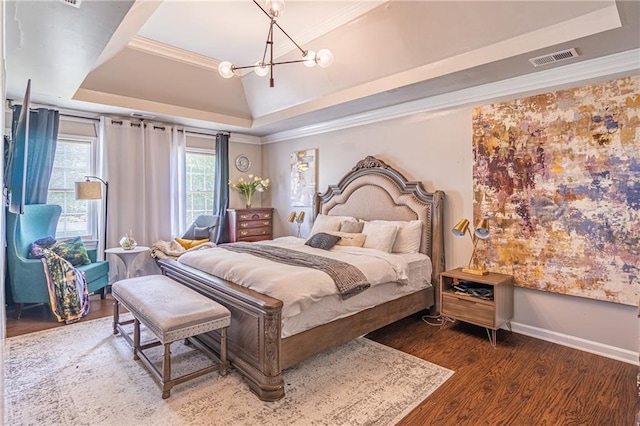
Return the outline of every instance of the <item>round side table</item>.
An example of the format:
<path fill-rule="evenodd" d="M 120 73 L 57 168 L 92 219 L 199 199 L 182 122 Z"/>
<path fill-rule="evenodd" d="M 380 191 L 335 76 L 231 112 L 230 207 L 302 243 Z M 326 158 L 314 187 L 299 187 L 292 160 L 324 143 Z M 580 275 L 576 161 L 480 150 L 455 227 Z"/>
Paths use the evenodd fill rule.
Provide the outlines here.
<path fill-rule="evenodd" d="M 125 266 L 126 276 L 127 279 L 130 278 L 130 273 L 129 269 L 131 264 L 136 257 L 141 253 L 149 250 L 149 247 L 143 246 L 137 246 L 132 249 L 126 250 L 120 247 L 110 248 L 105 250 L 105 253 L 109 254 L 113 254 L 119 257 L 123 262 Z"/>

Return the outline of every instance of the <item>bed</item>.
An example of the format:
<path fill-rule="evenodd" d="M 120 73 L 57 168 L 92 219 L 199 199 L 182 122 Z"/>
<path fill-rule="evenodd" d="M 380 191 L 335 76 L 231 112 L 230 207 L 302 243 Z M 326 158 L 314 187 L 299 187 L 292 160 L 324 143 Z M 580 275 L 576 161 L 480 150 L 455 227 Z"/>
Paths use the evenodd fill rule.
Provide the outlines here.
<path fill-rule="evenodd" d="M 229 361 L 244 377 L 250 388 L 263 401 L 276 401 L 284 396 L 283 370 L 319 353 L 425 309 L 437 312 L 439 274 L 444 270 L 443 191 L 427 192 L 420 182 L 408 182 L 400 172 L 375 157 L 369 156 L 359 162 L 335 185 L 331 185 L 326 192 L 317 195 L 315 215 L 352 217 L 365 221 L 422 221 L 419 252 L 431 259 L 427 285 L 403 293 L 397 297 L 335 319 L 331 319 L 300 331 L 283 330 L 283 301 L 210 274 L 202 270 L 171 259 L 163 259 L 158 262 L 163 274 L 221 303 L 231 311 L 232 319 L 228 332 Z M 199 336 L 196 343 L 217 350 L 220 341 L 217 331 Z M 320 317 L 324 306 L 308 309 L 308 316 Z M 388 284 L 382 284 L 364 291 L 362 295 L 369 293 L 375 298 L 375 294 Z M 344 301 L 351 304 L 354 297 Z"/>

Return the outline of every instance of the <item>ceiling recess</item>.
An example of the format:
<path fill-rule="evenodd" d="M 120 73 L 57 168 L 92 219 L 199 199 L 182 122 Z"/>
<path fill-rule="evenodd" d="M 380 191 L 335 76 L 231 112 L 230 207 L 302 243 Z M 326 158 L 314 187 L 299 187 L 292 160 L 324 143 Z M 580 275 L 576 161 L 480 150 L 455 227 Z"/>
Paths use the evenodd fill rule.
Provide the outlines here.
<path fill-rule="evenodd" d="M 58 0 L 61 2 L 70 6 L 72 6 L 76 8 L 79 8 L 82 0 Z"/>
<path fill-rule="evenodd" d="M 536 67 L 545 65 L 573 58 L 579 56 L 575 48 L 573 48 L 534 58 L 528 60 Z"/>

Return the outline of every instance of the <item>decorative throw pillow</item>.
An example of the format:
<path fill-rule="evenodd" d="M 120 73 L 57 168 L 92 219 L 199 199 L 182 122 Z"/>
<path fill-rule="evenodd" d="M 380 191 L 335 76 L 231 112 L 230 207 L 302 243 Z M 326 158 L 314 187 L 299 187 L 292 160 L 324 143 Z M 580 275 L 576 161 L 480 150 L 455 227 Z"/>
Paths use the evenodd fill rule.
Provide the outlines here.
<path fill-rule="evenodd" d="M 340 231 L 341 226 L 342 222 L 349 221 L 353 222 L 357 222 L 357 219 L 347 216 L 334 216 L 319 214 L 315 219 L 310 234 L 311 236 L 318 233 L 323 232 L 336 232 Z"/>
<path fill-rule="evenodd" d="M 193 239 L 198 240 L 202 239 L 206 239 L 209 240 L 210 238 L 210 231 L 213 227 L 200 227 L 194 226 L 193 231 Z"/>
<path fill-rule="evenodd" d="M 397 226 L 393 225 L 369 222 L 365 222 L 364 228 L 362 233 L 366 235 L 366 239 L 363 248 L 371 248 L 390 253 L 394 243 L 397 234 L 398 228 Z"/>
<path fill-rule="evenodd" d="M 341 238 L 336 245 L 343 246 L 363 247 L 366 239 L 366 235 L 361 233 L 334 232 L 332 232 L 329 234 L 338 236 Z"/>
<path fill-rule="evenodd" d="M 81 237 L 75 237 L 65 240 L 59 241 L 50 247 L 50 250 L 67 261 L 73 266 L 78 266 L 92 264 Z"/>
<path fill-rule="evenodd" d="M 325 250 L 329 250 L 334 246 L 340 241 L 341 237 L 322 232 L 315 234 L 304 243 L 307 245 L 315 248 L 319 248 Z"/>
<path fill-rule="evenodd" d="M 350 233 L 361 233 L 363 229 L 364 225 L 364 222 L 350 221 L 342 221 L 341 224 L 339 232 Z"/>
<path fill-rule="evenodd" d="M 182 247 L 188 250 L 189 249 L 200 245 L 209 242 L 209 238 L 208 237 L 204 239 L 193 240 L 191 239 L 175 238 L 175 241 L 179 243 Z"/>
<path fill-rule="evenodd" d="M 391 221 L 375 220 L 371 223 L 378 223 L 398 226 L 398 232 L 392 248 L 392 253 L 418 253 L 421 245 L 423 223 L 421 220 L 401 221 Z"/>
<path fill-rule="evenodd" d="M 28 254 L 28 258 L 35 259 L 40 259 L 45 257 L 45 251 L 55 244 L 56 240 L 52 237 L 44 237 L 33 242 L 30 246 Z"/>

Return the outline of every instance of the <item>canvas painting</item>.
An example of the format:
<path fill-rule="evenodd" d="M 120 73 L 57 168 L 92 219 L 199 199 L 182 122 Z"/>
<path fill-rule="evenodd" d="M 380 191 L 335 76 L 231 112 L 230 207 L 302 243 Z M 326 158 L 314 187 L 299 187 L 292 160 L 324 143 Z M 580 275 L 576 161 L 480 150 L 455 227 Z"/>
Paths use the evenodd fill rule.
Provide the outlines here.
<path fill-rule="evenodd" d="M 492 235 L 478 245 L 479 258 L 486 259 L 488 270 L 512 274 L 518 286 L 630 305 L 638 305 L 640 291 L 640 75 L 477 108 L 473 113 L 474 185 L 474 219 L 489 217 Z"/>

